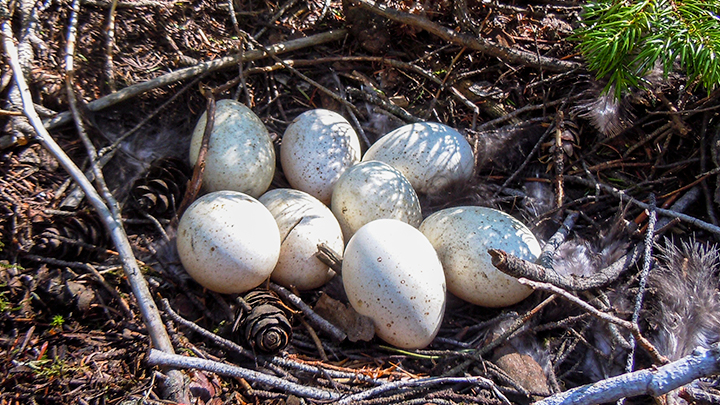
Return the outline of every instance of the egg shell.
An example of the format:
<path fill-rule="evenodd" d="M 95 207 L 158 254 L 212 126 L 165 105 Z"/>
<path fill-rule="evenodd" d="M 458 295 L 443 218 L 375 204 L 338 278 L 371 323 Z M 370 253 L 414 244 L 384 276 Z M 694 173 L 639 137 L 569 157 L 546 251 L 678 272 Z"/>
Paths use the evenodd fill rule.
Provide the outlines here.
<path fill-rule="evenodd" d="M 357 312 L 373 319 L 377 336 L 398 348 L 417 349 L 425 347 L 432 342 L 438 331 L 443 318 L 446 294 L 445 279 L 441 264 L 431 244 L 416 228 L 396 219 L 379 219 L 366 224 L 355 233 L 346 246 L 342 267 L 343 283 L 350 303 Z"/>
<path fill-rule="evenodd" d="M 280 154 L 282 167 L 288 181 L 293 188 L 306 192 L 326 204 L 330 204 L 331 195 L 334 185 L 345 170 L 360 161 L 361 153 L 359 138 L 349 122 L 339 114 L 325 109 L 308 110 L 299 116 L 287 127 L 282 139 Z"/>
<path fill-rule="evenodd" d="M 340 225 L 328 207 L 314 197 L 302 191 L 290 189 L 276 189 L 269 191 L 259 198 L 260 202 L 264 204 L 275 218 L 280 232 L 281 242 L 280 255 L 276 266 L 271 275 L 272 280 L 285 287 L 295 287 L 301 290 L 317 289 L 331 279 L 335 273 L 315 256 L 318 250 L 318 244 L 324 243 L 340 255 L 343 253 L 344 242 Z"/>
<path fill-rule="evenodd" d="M 428 122 L 405 125 L 390 132 L 381 138 L 368 149 L 363 157 L 363 161 L 376 160 L 386 162 L 404 174 L 418 193 L 429 194 L 437 193 L 452 184 L 472 178 L 474 167 L 474 157 L 472 149 L 464 136 L 454 129 L 444 124 Z"/>
<path fill-rule="evenodd" d="M 274 176 L 276 157 L 272 141 L 266 128 L 254 112 L 244 105 L 232 99 L 217 100 L 213 129 L 210 136 L 203 175 L 203 188 L 207 191 L 231 190 L 245 193 L 256 198 L 267 190 Z M 203 113 L 198 122 L 192 135 L 189 155 L 191 164 L 196 164 L 207 120 L 207 114 Z"/>
<path fill-rule="evenodd" d="M 378 161 L 366 161 L 348 168 L 339 179 L 335 185 L 332 195 L 331 208 L 341 226 L 346 241 L 362 226 L 376 219 L 390 218 L 400 220 L 418 228 L 422 220 L 422 213 L 418 197 L 410 183 L 401 172 L 386 163 Z"/>
<path fill-rule="evenodd" d="M 182 264 L 192 278 L 207 289 L 221 293 L 242 293 L 259 285 L 269 277 L 278 260 L 280 249 L 280 236 L 276 222 L 271 213 L 257 200 L 243 193 L 232 191 L 218 191 L 206 195 L 193 202 L 184 213 L 179 223 L 177 233 L 177 247 Z"/>
<path fill-rule="evenodd" d="M 500 249 L 525 260 L 534 261 L 539 255 L 541 251 L 540 245 L 529 229 L 519 221 L 511 216 L 500 211 L 483 207 L 455 207 L 438 211 L 425 219 L 419 229 L 427 237 L 434 247 L 443 265 L 445 272 L 449 292 L 464 300 L 477 305 L 488 307 L 504 307 L 520 302 L 532 293 L 532 289 L 519 283 L 516 279 L 505 274 L 495 268 L 492 264 L 488 249 Z"/>

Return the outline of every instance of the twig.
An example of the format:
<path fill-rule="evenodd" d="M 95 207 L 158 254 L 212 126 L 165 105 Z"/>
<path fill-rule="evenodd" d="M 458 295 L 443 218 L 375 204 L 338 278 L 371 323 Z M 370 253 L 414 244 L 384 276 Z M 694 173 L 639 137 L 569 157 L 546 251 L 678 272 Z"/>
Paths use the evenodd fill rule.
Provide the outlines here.
<path fill-rule="evenodd" d="M 559 295 L 590 313 L 594 316 L 605 321 L 622 327 L 630 331 L 640 345 L 649 353 L 656 363 L 663 364 L 668 363 L 668 359 L 661 355 L 655 348 L 641 333 L 637 325 L 609 314 L 600 311 L 579 298 L 560 288 L 548 283 L 541 283 L 523 278 L 517 280 L 522 284 L 527 285 L 534 289 L 538 289 L 550 292 Z"/>
<path fill-rule="evenodd" d="M 345 397 L 335 403 L 335 405 L 343 405 L 355 403 L 362 400 L 379 396 L 390 391 L 401 390 L 416 387 L 425 387 L 440 384 L 469 384 L 479 386 L 488 389 L 492 389 L 495 385 L 492 381 L 484 377 L 476 376 L 468 377 L 434 377 L 408 380 L 390 383 L 368 390 Z"/>
<path fill-rule="evenodd" d="M 655 197 L 651 193 L 650 198 L 649 220 L 644 242 L 645 248 L 643 266 L 639 282 L 638 291 L 632 316 L 631 321 L 635 327 L 639 329 L 638 323 L 644 295 L 647 283 L 648 274 L 649 274 L 652 262 L 652 252 L 654 241 L 655 226 L 657 217 L 655 210 Z M 634 335 L 630 339 L 630 353 L 629 351 L 626 367 L 626 372 L 632 372 L 634 367 L 635 344 Z"/>
<path fill-rule="evenodd" d="M 235 54 L 204 62 L 194 66 L 177 70 L 138 84 L 131 85 L 116 92 L 89 103 L 86 107 L 91 111 L 98 111 L 136 96 L 156 88 L 187 79 L 200 74 L 233 67 L 238 63 L 257 60 L 269 56 L 267 52 L 260 50 L 253 50 L 239 54 Z M 273 45 L 266 48 L 275 55 L 345 38 L 347 32 L 344 28 L 314 35 Z M 58 115 L 46 123 L 46 128 L 51 129 L 68 123 L 71 119 L 70 113 L 65 112 Z"/>
<path fill-rule="evenodd" d="M 303 312 L 310 322 L 320 329 L 329 334 L 335 341 L 343 341 L 347 336 L 345 333 L 320 316 L 315 312 L 306 304 L 302 300 L 302 299 L 285 288 L 274 283 L 269 283 L 270 288 L 277 293 L 284 299 L 290 302 Z"/>
<path fill-rule="evenodd" d="M 613 281 L 626 270 L 636 263 L 643 251 L 638 246 L 634 246 L 621 258 L 611 265 L 588 277 L 578 278 L 571 276 L 562 276 L 552 269 L 516 257 L 498 249 L 487 250 L 491 257 L 493 265 L 501 271 L 515 278 L 526 278 L 552 284 L 567 290 L 576 291 L 581 291 L 605 286 Z"/>
<path fill-rule="evenodd" d="M 683 213 L 676 209 L 665 209 L 657 207 L 655 211 L 659 214 L 671 218 L 677 218 L 682 221 L 720 236 L 720 227 L 711 224 L 689 215 Z M 643 209 L 647 210 L 649 205 L 628 195 L 623 191 L 613 187 L 598 182 L 599 187 L 604 191 L 616 196 L 622 200 L 629 202 Z M 591 187 L 595 187 L 595 185 L 587 180 L 576 176 L 566 176 L 566 180 L 582 184 Z M 697 187 L 690 190 L 686 195 L 693 193 L 697 194 L 700 190 Z M 665 223 L 659 222 L 658 227 L 663 227 Z"/>
<path fill-rule="evenodd" d="M 553 256 L 558 247 L 563 243 L 574 226 L 576 221 L 579 216 L 579 212 L 573 211 L 566 218 L 560 227 L 546 243 L 540 255 L 537 260 L 537 263 L 547 268 L 552 268 Z"/>
<path fill-rule="evenodd" d="M 649 395 L 657 397 L 689 383 L 696 379 L 709 376 L 720 372 L 720 348 L 716 345 L 709 349 L 696 348 L 693 353 L 676 361 L 658 368 L 647 369 L 606 379 L 591 385 L 581 386 L 549 397 L 535 403 L 535 405 L 587 405 L 613 402 L 621 398 L 642 395 Z"/>
<path fill-rule="evenodd" d="M 163 325 L 159 313 L 151 296 L 146 282 L 138 266 L 122 225 L 116 222 L 112 214 L 98 193 L 80 170 L 58 145 L 44 127 L 40 118 L 34 108 L 31 94 L 18 62 L 18 54 L 13 39 L 13 32 L 9 20 L 4 20 L 2 26 L 4 48 L 12 69 L 14 77 L 21 94 L 24 112 L 31 124 L 37 132 L 38 140 L 58 161 L 68 173 L 83 189 L 88 197 L 88 200 L 98 213 L 101 220 L 108 230 L 118 251 L 126 274 L 141 311 L 147 329 L 154 346 L 166 352 L 172 352 L 173 350 L 168 334 Z M 2 2 L 0 6 L 7 15 L 6 3 Z"/>
<path fill-rule="evenodd" d="M 147 357 L 147 363 L 151 366 L 167 366 L 177 368 L 194 369 L 198 369 L 232 377 L 241 378 L 282 390 L 283 392 L 299 396 L 305 398 L 320 400 L 335 400 L 339 398 L 339 394 L 332 392 L 301 385 L 255 371 L 214 361 L 191 357 L 167 353 L 155 349 L 151 349 Z"/>
<path fill-rule="evenodd" d="M 202 185 L 202 180 L 205 167 L 206 156 L 208 151 L 209 143 L 214 125 L 216 105 L 215 97 L 209 89 L 205 88 L 203 92 L 207 98 L 206 117 L 206 122 L 197 159 L 194 163 L 193 174 L 182 200 L 177 210 L 176 219 L 182 216 L 183 213 L 196 198 Z"/>
<path fill-rule="evenodd" d="M 506 62 L 513 63 L 520 63 L 524 65 L 542 68 L 552 71 L 562 72 L 579 68 L 581 64 L 538 55 L 514 48 L 509 48 L 493 43 L 482 38 L 460 33 L 435 23 L 425 18 L 416 15 L 395 10 L 383 4 L 367 0 L 351 0 L 357 6 L 389 19 L 423 29 L 449 42 L 493 56 L 497 57 Z"/>
<path fill-rule="evenodd" d="M 553 284 L 566 290 L 579 291 L 602 287 L 610 283 L 626 270 L 635 264 L 642 254 L 642 249 L 636 244 L 623 256 L 611 265 L 600 270 L 595 274 L 589 277 L 579 278 L 568 276 L 561 276 L 553 270 L 513 256 L 500 250 L 492 249 L 488 251 L 492 258 L 493 265 L 500 270 L 516 278 L 524 277 L 529 279 Z M 662 210 L 673 213 L 677 216 L 698 198 L 700 192 L 699 188 L 693 188 L 671 206 L 670 210 Z M 655 238 L 659 237 L 667 228 L 666 225 L 677 218 L 666 217 L 659 220 L 656 226 Z M 656 208 L 657 213 L 662 209 Z M 585 180 L 585 184 L 592 184 Z"/>
<path fill-rule="evenodd" d="M 117 89 L 114 70 L 113 59 L 113 51 L 115 35 L 115 19 L 118 0 L 112 0 L 112 2 L 108 14 L 107 33 L 105 51 L 106 56 L 105 65 L 105 72 L 111 92 L 115 92 Z"/>
<path fill-rule="evenodd" d="M 328 359 L 327 355 L 323 347 L 322 343 L 317 334 L 311 326 L 307 322 L 304 318 L 300 317 L 301 323 L 308 333 L 316 346 L 321 360 L 326 362 Z"/>

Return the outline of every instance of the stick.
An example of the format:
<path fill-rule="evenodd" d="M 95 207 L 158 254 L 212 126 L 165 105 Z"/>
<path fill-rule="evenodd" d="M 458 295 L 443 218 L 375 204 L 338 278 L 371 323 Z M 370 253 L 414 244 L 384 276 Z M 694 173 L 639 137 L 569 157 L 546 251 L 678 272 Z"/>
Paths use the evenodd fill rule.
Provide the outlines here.
<path fill-rule="evenodd" d="M 238 63 L 257 60 L 270 55 L 260 49 L 227 56 L 210 61 L 203 62 L 195 66 L 180 69 L 144 82 L 129 86 L 109 95 L 100 98 L 88 104 L 87 108 L 91 111 L 98 111 L 156 88 L 187 79 L 200 74 L 227 68 L 234 66 Z M 266 47 L 274 54 L 279 54 L 296 50 L 311 46 L 342 39 L 348 34 L 345 29 L 334 30 L 304 38 L 289 41 Z M 68 123 L 71 119 L 70 113 L 65 112 L 59 114 L 45 124 L 47 129 L 52 129 Z"/>
<path fill-rule="evenodd" d="M 291 382 L 289 382 L 277 377 L 264 374 L 253 370 L 209 360 L 167 353 L 155 349 L 151 349 L 147 358 L 147 364 L 151 366 L 165 366 L 177 368 L 192 369 L 196 369 L 213 372 L 222 375 L 240 378 L 267 385 L 271 387 L 279 389 L 286 393 L 296 395 L 301 397 L 319 400 L 335 400 L 339 398 L 339 394 L 332 392 L 301 385 Z"/>
<path fill-rule="evenodd" d="M 698 378 L 705 377 L 720 372 L 720 349 L 716 343 L 711 349 L 697 348 L 691 354 L 676 361 L 656 369 L 647 369 L 606 379 L 590 385 L 581 386 L 549 397 L 535 403 L 534 405 L 588 405 L 602 403 L 611 403 L 621 398 L 642 395 L 651 395 L 657 397 L 689 383 Z"/>
<path fill-rule="evenodd" d="M 435 23 L 425 18 L 416 15 L 395 10 L 383 4 L 368 0 L 350 0 L 354 5 L 389 19 L 423 29 L 449 42 L 493 56 L 510 63 L 519 63 L 524 65 L 542 68 L 551 71 L 563 72 L 581 67 L 580 63 L 567 61 L 538 55 L 514 48 L 509 48 L 493 43 L 482 38 L 460 33 Z"/>

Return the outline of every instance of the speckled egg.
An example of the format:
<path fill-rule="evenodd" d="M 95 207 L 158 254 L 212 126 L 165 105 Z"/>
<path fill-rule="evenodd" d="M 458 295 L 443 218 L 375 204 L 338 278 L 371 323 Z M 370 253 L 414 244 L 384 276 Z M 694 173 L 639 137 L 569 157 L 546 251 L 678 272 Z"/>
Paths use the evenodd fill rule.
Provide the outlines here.
<path fill-rule="evenodd" d="M 449 291 L 460 298 L 474 304 L 487 307 L 504 307 L 520 302 L 532 293 L 532 289 L 517 282 L 515 278 L 509 276 L 496 269 L 492 264 L 488 249 L 500 249 L 525 260 L 534 261 L 539 255 L 541 251 L 540 245 L 529 229 L 519 221 L 511 216 L 500 211 L 488 208 L 471 206 L 449 208 L 436 212 L 425 219 L 419 229 L 427 237 L 434 247 L 443 265 Z"/>
<path fill-rule="evenodd" d="M 184 267 L 192 278 L 207 289 L 221 293 L 242 293 L 259 285 L 270 276 L 278 260 L 280 252 L 280 235 L 274 218 L 264 205 L 255 199 L 243 193 L 232 191 L 218 191 L 206 195 L 196 200 L 184 213 L 179 223 L 177 233 L 177 245 L 179 256 Z"/>
<path fill-rule="evenodd" d="M 210 137 L 203 176 L 203 188 L 207 191 L 232 190 L 242 192 L 254 197 L 262 195 L 268 188 L 273 178 L 276 164 L 275 151 L 267 129 L 254 112 L 244 105 L 232 99 L 217 100 L 214 124 Z M 189 157 L 193 166 L 197 160 L 208 115 L 204 112 L 196 126 L 192 135 Z"/>
<path fill-rule="evenodd" d="M 301 290 L 315 289 L 323 285 L 333 277 L 335 272 L 330 269 L 315 256 L 318 250 L 318 245 L 324 243 L 340 255 L 343 253 L 344 243 L 340 226 L 328 207 L 314 197 L 302 191 L 290 189 L 274 189 L 260 196 L 259 201 L 265 205 L 274 217 L 280 230 L 281 242 L 280 256 L 277 264 L 271 275 L 272 280 L 285 287 L 295 287 Z"/>
<path fill-rule="evenodd" d="M 331 208 L 341 226 L 346 241 L 362 226 L 376 219 L 388 218 L 397 219 L 416 227 L 422 222 L 422 215 L 418 197 L 410 183 L 401 172 L 386 163 L 378 161 L 366 161 L 353 166 L 346 170 L 335 185 L 332 195 Z"/>
<path fill-rule="evenodd" d="M 441 264 L 430 242 L 416 228 L 396 219 L 379 219 L 366 224 L 355 233 L 346 246 L 342 267 L 343 283 L 350 303 L 357 312 L 373 319 L 377 336 L 398 348 L 417 349 L 425 347 L 432 342 L 438 331 L 444 314 L 446 292 L 444 275 Z"/>
<path fill-rule="evenodd" d="M 280 154 L 282 168 L 288 181 L 293 188 L 306 192 L 326 204 L 330 204 L 331 195 L 334 185 L 345 170 L 360 161 L 361 153 L 359 138 L 349 122 L 339 114 L 325 109 L 308 110 L 296 118 L 287 128 L 282 139 Z"/>
<path fill-rule="evenodd" d="M 473 174 L 474 166 L 474 157 L 472 149 L 464 136 L 454 129 L 444 124 L 428 122 L 405 125 L 390 132 L 381 138 L 370 147 L 363 157 L 363 161 L 376 160 L 386 162 L 404 174 L 418 193 L 427 194 L 437 193 L 452 184 L 471 179 Z"/>

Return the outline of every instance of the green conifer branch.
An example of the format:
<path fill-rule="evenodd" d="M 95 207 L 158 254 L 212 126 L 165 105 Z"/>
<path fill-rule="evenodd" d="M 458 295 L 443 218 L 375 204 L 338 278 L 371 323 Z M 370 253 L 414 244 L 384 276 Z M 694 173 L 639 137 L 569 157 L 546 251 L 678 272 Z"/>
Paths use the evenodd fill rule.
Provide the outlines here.
<path fill-rule="evenodd" d="M 688 0 L 677 1 L 663 0 L 628 1 L 624 0 L 602 0 L 587 3 L 583 16 L 585 25 L 576 34 L 579 49 L 586 59 L 589 69 L 594 72 L 597 78 L 609 80 L 605 91 L 613 90 L 617 97 L 630 88 L 643 87 L 643 78 L 659 61 L 665 75 L 672 71 L 676 62 L 685 70 L 690 84 L 699 81 L 708 92 L 720 84 L 720 1 Z"/>

